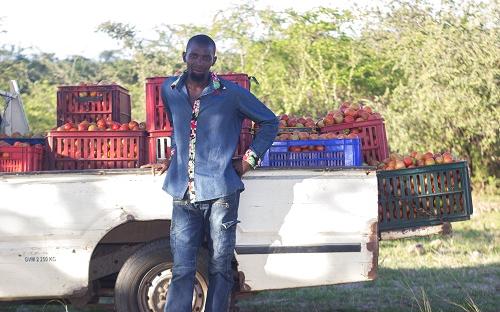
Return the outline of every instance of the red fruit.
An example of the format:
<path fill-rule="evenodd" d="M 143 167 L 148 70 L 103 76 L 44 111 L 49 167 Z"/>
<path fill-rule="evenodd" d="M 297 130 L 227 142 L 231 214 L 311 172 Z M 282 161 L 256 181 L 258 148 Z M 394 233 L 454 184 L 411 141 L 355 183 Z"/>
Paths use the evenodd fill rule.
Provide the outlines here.
<path fill-rule="evenodd" d="M 336 118 L 335 120 L 333 116 L 327 116 L 326 118 L 325 116 L 324 122 L 325 126 L 330 126 L 335 124 L 336 122 Z"/>
<path fill-rule="evenodd" d="M 294 118 L 289 118 L 287 121 L 288 128 L 289 127 L 295 127 L 297 123 L 297 120 Z"/>
<path fill-rule="evenodd" d="M 70 131 L 77 131 L 80 129 L 73 127 L 68 130 Z"/>
<path fill-rule="evenodd" d="M 372 114 L 373 113 L 371 107 L 367 106 L 365 106 L 364 105 L 363 110 L 369 114 Z"/>
<path fill-rule="evenodd" d="M 131 128 L 131 130 L 136 131 L 140 130 L 139 126 L 134 126 L 136 127 Z"/>
<path fill-rule="evenodd" d="M 406 168 L 406 166 L 404 162 L 405 161 L 400 160 L 396 160 L 395 163 L 394 168 L 397 169 L 402 169 Z"/>
<path fill-rule="evenodd" d="M 424 160 L 424 164 L 427 165 L 433 165 L 435 164 L 435 160 L 432 158 L 427 158 Z"/>
<path fill-rule="evenodd" d="M 345 137 L 348 139 L 351 139 L 358 138 L 358 135 L 355 133 L 351 133 Z"/>
<path fill-rule="evenodd" d="M 279 124 L 279 128 L 283 128 L 287 127 L 287 124 L 286 120 L 282 120 L 284 119 L 280 120 Z"/>
<path fill-rule="evenodd" d="M 125 123 L 121 125 L 119 129 L 119 130 L 123 131 L 127 131 L 130 130 L 129 125 L 128 123 Z"/>
<path fill-rule="evenodd" d="M 301 152 L 301 147 L 299 146 L 290 146 L 289 149 L 290 152 Z"/>
<path fill-rule="evenodd" d="M 98 119 L 96 122 L 97 127 L 100 128 L 106 128 L 106 121 L 103 119 Z"/>
<path fill-rule="evenodd" d="M 119 130 L 121 125 L 119 123 L 115 122 L 111 125 L 111 129 L 116 131 Z"/>
<path fill-rule="evenodd" d="M 307 121 L 305 118 L 301 117 L 296 121 L 301 124 L 305 124 Z"/>
<path fill-rule="evenodd" d="M 10 154 L 7 152 L 5 152 L 2 154 L 2 158 L 6 159 L 10 157 Z"/>
<path fill-rule="evenodd" d="M 446 153 L 443 157 L 443 163 L 453 163 L 454 161 L 453 157 L 451 155 L 447 154 L 446 156 Z"/>
<path fill-rule="evenodd" d="M 87 131 L 89 126 L 89 124 L 87 123 L 83 123 L 83 122 L 78 125 L 78 130 L 81 131 Z"/>
<path fill-rule="evenodd" d="M 346 117 L 349 116 L 353 117 L 356 116 L 357 112 L 357 111 L 351 108 L 347 108 L 344 112 L 344 114 Z"/>
<path fill-rule="evenodd" d="M 432 158 L 433 160 L 433 156 L 434 156 L 432 152 L 426 152 L 423 156 L 424 159 L 430 159 Z"/>
<path fill-rule="evenodd" d="M 281 120 L 283 120 L 287 121 L 289 119 L 288 115 L 284 114 L 283 113 L 280 117 Z"/>
<path fill-rule="evenodd" d="M 361 119 L 362 118 L 364 120 L 368 120 L 368 118 L 370 115 L 369 113 L 364 110 L 361 110 L 358 112 Z"/>
<path fill-rule="evenodd" d="M 425 161 L 422 159 L 418 159 L 417 162 L 417 164 L 415 165 L 420 166 L 424 166 L 425 165 Z"/>
<path fill-rule="evenodd" d="M 321 145 L 317 145 L 316 147 L 315 145 L 315 150 L 318 151 L 322 152 L 323 151 L 325 150 L 325 146 Z"/>
<path fill-rule="evenodd" d="M 406 156 L 403 159 L 403 161 L 406 167 L 409 167 L 407 166 L 413 165 L 414 162 L 412 157 Z"/>
<path fill-rule="evenodd" d="M 360 109 L 360 107 L 359 103 L 352 103 L 350 106 L 351 109 L 358 110 Z"/>
<path fill-rule="evenodd" d="M 309 134 L 306 132 L 299 132 L 298 135 L 300 140 L 308 140 L 309 138 Z"/>
<path fill-rule="evenodd" d="M 349 115 L 346 115 L 344 119 L 344 122 L 349 123 L 355 122 L 354 121 L 354 117 Z"/>
<path fill-rule="evenodd" d="M 331 132 L 330 133 L 326 133 L 324 137 L 326 139 L 336 139 L 337 137 L 337 135 L 335 133 Z"/>
<path fill-rule="evenodd" d="M 289 134 L 285 134 L 287 133 L 284 134 L 280 134 L 278 137 L 278 141 L 285 141 L 289 139 Z"/>
<path fill-rule="evenodd" d="M 128 123 L 130 129 L 134 129 L 132 128 L 137 127 L 140 125 L 135 121 L 130 121 L 129 124 Z"/>
<path fill-rule="evenodd" d="M 315 133 L 311 133 L 309 136 L 309 139 L 313 140 L 317 140 L 319 139 L 319 135 Z"/>
<path fill-rule="evenodd" d="M 63 130 L 67 131 L 71 129 L 72 127 L 73 129 L 73 127 L 72 123 L 68 123 L 70 122 L 67 123 L 63 125 Z"/>

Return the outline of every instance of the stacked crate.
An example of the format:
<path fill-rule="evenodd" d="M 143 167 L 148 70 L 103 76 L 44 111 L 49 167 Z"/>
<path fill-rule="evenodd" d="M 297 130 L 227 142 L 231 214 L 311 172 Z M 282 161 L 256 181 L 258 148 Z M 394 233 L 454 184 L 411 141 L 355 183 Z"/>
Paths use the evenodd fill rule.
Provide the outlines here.
<path fill-rule="evenodd" d="M 49 132 L 47 138 L 48 144 L 47 167 L 51 170 L 111 169 L 116 168 L 135 168 L 144 164 L 145 138 L 145 131 L 138 126 L 131 118 L 131 104 L 129 92 L 119 85 L 95 85 L 63 86 L 59 87 L 57 97 L 57 129 Z M 93 122 L 98 124 L 89 127 Z"/>
<path fill-rule="evenodd" d="M 100 119 L 111 120 L 123 123 L 131 121 L 131 102 L 128 90 L 118 85 L 81 85 L 77 86 L 59 86 L 57 94 L 57 127 L 69 122 L 78 123 L 84 120 L 91 122 Z"/>

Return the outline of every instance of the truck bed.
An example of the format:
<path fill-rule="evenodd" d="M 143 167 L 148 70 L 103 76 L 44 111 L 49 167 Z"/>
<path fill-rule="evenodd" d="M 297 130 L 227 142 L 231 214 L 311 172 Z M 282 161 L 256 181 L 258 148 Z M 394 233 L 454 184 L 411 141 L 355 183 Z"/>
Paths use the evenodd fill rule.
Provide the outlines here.
<path fill-rule="evenodd" d="M 241 195 L 235 255 L 241 271 L 245 274 L 245 287 L 247 291 L 332 284 L 375 279 L 377 262 L 377 180 L 374 170 L 348 168 L 340 170 L 288 169 L 261 169 L 249 172 L 243 179 L 246 189 Z M 172 198 L 161 189 L 164 176 L 153 176 L 148 169 L 124 169 L 120 170 L 99 170 L 44 172 L 20 174 L 0 174 L 0 300 L 72 296 L 88 287 L 90 262 L 94 250 L 106 234 L 123 224 L 133 222 L 152 222 L 156 220 L 171 220 Z M 29 283 L 19 283 L 19 279 L 32 281 Z M 169 229 L 164 228 L 167 237 Z"/>

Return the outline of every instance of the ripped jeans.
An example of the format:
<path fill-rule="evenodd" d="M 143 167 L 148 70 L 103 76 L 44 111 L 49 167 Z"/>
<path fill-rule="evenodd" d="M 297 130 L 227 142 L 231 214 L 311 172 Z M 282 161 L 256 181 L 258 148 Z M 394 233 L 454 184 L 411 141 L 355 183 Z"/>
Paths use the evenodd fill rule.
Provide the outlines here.
<path fill-rule="evenodd" d="M 188 200 L 174 200 L 173 207 L 170 242 L 174 262 L 171 282 L 168 289 L 165 312 L 191 312 L 196 268 L 196 258 L 199 248 L 206 236 L 210 256 L 209 263 L 209 284 L 205 312 L 227 312 L 233 284 L 233 278 L 231 264 L 234 252 L 236 237 L 236 229 L 240 191 L 236 193 L 217 199 L 190 204 Z"/>

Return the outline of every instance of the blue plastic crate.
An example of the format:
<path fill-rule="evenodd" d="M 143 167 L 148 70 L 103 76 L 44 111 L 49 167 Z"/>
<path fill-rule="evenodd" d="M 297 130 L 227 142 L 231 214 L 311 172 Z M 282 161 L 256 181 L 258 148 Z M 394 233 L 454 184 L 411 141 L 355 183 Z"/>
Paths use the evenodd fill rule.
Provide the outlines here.
<path fill-rule="evenodd" d="M 340 139 L 318 140 L 308 140 L 278 141 L 274 142 L 262 159 L 261 167 L 332 167 L 355 166 L 361 166 L 362 162 L 361 143 L 359 138 L 355 139 Z M 292 146 L 317 146 L 319 145 L 324 146 L 324 151 L 312 151 L 290 152 L 289 149 Z"/>

